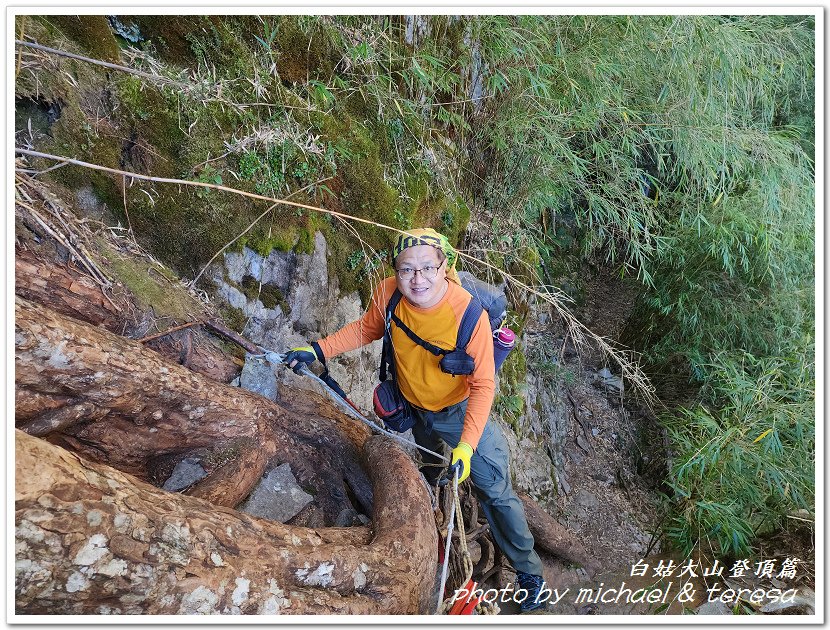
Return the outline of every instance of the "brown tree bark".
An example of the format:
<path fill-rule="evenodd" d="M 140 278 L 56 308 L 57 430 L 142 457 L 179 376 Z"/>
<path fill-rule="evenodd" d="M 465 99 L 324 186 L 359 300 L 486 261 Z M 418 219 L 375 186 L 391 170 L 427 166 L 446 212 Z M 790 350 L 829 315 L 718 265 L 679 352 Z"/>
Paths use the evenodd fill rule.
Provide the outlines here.
<path fill-rule="evenodd" d="M 102 326 L 112 331 L 118 330 L 121 325 L 116 308 L 106 298 L 98 286 L 76 268 L 72 268 L 65 264 L 55 263 L 48 264 L 33 253 L 23 248 L 17 248 L 15 254 L 15 293 L 34 302 L 49 303 L 55 310 L 93 324 Z"/>
<path fill-rule="evenodd" d="M 75 266 L 56 260 L 45 260 L 33 252 L 18 246 L 15 251 L 15 294 L 31 301 L 48 305 L 51 310 L 120 334 L 137 323 L 128 320 L 126 313 L 138 309 L 130 303 L 135 301 L 126 289 L 119 291 L 109 299 L 105 296 L 100 287 Z M 205 333 L 197 330 L 192 333 L 180 332 L 160 337 L 149 342 L 152 348 L 172 361 L 185 364 L 192 370 L 223 382 L 229 382 L 238 371 L 237 366 L 210 341 Z"/>
<path fill-rule="evenodd" d="M 374 437 L 365 443 L 367 467 L 375 488 L 374 533 L 370 541 L 367 528 L 323 529 L 294 528 L 241 514 L 197 498 L 167 493 L 105 465 L 94 463 L 16 430 L 16 613 L 21 614 L 408 614 L 424 612 L 435 577 L 437 538 L 429 498 L 409 457 L 388 438 Z"/>
<path fill-rule="evenodd" d="M 235 458 L 191 490 L 195 495 L 213 499 L 231 508 L 248 494 L 270 461 L 288 462 L 300 485 L 314 489 L 315 501 L 330 525 L 344 509 L 353 508 L 348 495 L 357 496 L 365 511 L 371 508 L 371 489 L 361 466 L 360 448 L 369 430 L 330 411 L 332 405 L 316 401 L 316 411 L 299 417 L 257 394 L 216 382 L 169 361 L 138 343 L 16 298 L 16 425 L 51 441 L 146 480 L 150 478 L 148 464 L 154 459 L 170 453 L 184 457 L 191 450 L 209 448 L 219 451 L 244 437 L 263 451 L 238 449 Z"/>

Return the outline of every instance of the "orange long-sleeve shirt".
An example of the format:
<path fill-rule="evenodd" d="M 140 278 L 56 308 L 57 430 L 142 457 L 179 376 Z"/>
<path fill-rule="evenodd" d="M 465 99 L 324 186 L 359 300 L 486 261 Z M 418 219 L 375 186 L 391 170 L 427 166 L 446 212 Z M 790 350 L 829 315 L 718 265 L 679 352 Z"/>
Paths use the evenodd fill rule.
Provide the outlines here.
<path fill-rule="evenodd" d="M 399 388 L 405 398 L 414 405 L 430 411 L 437 411 L 469 398 L 461 438 L 475 450 L 483 431 L 493 402 L 495 392 L 493 342 L 487 313 L 483 312 L 475 328 L 466 350 L 475 362 L 474 372 L 467 376 L 453 376 L 440 371 L 439 358 L 413 342 L 395 324 L 391 325 Z M 448 281 L 448 289 L 438 304 L 427 309 L 412 305 L 403 297 L 394 313 L 419 337 L 443 349 L 454 349 L 458 331 L 463 314 L 472 297 L 467 291 L 455 283 Z M 366 313 L 359 319 L 318 342 L 327 359 L 360 347 L 383 337 L 386 306 L 397 286 L 395 277 L 385 279 L 375 290 Z"/>

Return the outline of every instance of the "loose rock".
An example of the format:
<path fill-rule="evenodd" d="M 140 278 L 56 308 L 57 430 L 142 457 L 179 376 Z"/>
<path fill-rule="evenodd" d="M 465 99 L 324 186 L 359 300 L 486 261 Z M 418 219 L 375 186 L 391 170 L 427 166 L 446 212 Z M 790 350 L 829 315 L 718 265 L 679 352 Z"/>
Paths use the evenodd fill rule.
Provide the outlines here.
<path fill-rule="evenodd" d="M 240 511 L 256 516 L 284 523 L 300 512 L 313 498 L 300 487 L 291 471 L 289 463 L 284 463 L 265 475 L 245 502 Z"/>
<path fill-rule="evenodd" d="M 278 386 L 276 377 L 273 366 L 263 358 L 254 356 L 248 353 L 246 356 L 245 363 L 240 378 L 240 387 L 259 394 L 273 401 L 278 401 Z"/>
<path fill-rule="evenodd" d="M 179 462 L 174 469 L 170 477 L 162 486 L 163 489 L 172 492 L 177 492 L 190 486 L 204 478 L 207 474 L 200 464 L 199 459 L 188 457 Z"/>

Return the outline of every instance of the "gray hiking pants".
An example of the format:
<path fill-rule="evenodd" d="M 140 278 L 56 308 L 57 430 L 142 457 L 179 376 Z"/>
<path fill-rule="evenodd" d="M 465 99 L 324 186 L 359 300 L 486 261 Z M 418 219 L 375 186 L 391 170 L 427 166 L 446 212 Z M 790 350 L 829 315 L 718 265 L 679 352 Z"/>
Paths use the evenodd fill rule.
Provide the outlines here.
<path fill-rule="evenodd" d="M 533 548 L 534 541 L 529 529 L 522 504 L 513 489 L 508 470 L 509 452 L 506 440 L 500 428 L 494 423 L 488 421 L 471 461 L 470 477 L 496 543 L 512 565 L 515 570 L 535 575 L 542 576 L 542 562 Z M 432 412 L 412 407 L 416 417 L 416 422 L 412 430 L 414 438 L 419 445 L 439 453 L 445 452 L 444 443 L 454 449 L 460 440 L 467 403 L 466 400 L 438 412 Z M 425 464 L 439 463 L 435 457 L 421 452 Z"/>

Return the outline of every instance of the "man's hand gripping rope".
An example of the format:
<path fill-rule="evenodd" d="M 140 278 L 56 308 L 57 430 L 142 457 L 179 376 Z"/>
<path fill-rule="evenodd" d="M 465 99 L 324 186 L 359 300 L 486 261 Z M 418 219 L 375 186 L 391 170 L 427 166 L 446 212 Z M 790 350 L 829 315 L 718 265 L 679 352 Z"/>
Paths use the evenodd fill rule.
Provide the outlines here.
<path fill-rule="evenodd" d="M 352 417 L 369 426 L 372 430 L 388 436 L 408 446 L 413 447 L 433 456 L 449 464 L 450 460 L 445 456 L 420 446 L 414 442 L 401 437 L 383 428 L 366 418 L 341 395 L 337 392 L 326 382 L 311 371 L 307 365 L 318 357 L 312 348 L 310 352 L 308 347 L 293 349 L 285 353 L 278 353 L 261 348 L 266 351 L 262 354 L 253 356 L 263 357 L 273 365 L 289 365 L 294 372 L 308 377 L 320 383 L 338 406 Z M 314 356 L 298 356 L 298 352 L 307 353 Z M 290 366 L 291 362 L 295 362 L 295 366 Z"/>

